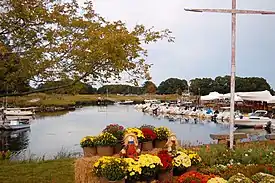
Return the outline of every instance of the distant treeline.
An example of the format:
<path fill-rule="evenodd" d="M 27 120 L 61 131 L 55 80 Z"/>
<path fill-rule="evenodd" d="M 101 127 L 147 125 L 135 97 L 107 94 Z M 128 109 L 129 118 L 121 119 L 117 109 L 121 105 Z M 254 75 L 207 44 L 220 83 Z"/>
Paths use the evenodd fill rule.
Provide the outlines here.
<path fill-rule="evenodd" d="M 148 93 L 151 94 L 180 94 L 188 92 L 188 82 L 184 79 L 174 78 L 170 78 L 166 80 L 161 82 L 159 86 L 157 86 L 151 81 L 147 81 L 141 86 L 135 86 L 118 84 L 106 85 L 99 88 L 96 88 L 89 84 L 79 82 L 73 86 L 45 92 L 46 93 L 71 94 L 125 94 L 134 94 L 139 95 Z M 190 80 L 189 92 L 190 92 L 194 95 L 206 95 L 213 91 L 221 93 L 230 93 L 230 76 L 219 76 L 214 79 L 210 78 L 197 78 Z M 274 91 L 264 78 L 256 77 L 236 77 L 236 92 L 241 92 L 260 91 L 267 90 L 274 94 Z M 71 81 L 54 81 L 48 82 L 41 84 L 36 88 L 40 89 L 63 85 Z M 26 91 L 30 87 L 25 85 L 23 89 Z M 0 90 L 0 92 L 4 92 L 4 89 Z"/>

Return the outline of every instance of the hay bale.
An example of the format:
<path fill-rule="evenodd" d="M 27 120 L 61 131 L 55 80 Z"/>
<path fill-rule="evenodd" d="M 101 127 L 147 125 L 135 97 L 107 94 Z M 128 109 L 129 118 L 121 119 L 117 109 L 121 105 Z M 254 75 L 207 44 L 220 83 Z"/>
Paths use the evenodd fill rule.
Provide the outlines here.
<path fill-rule="evenodd" d="M 99 178 L 94 175 L 93 174 L 92 172 L 94 163 L 101 157 L 99 156 L 95 156 L 91 157 L 83 157 L 76 160 L 75 165 L 75 183 L 99 183 L 101 182 Z M 142 154 L 150 154 L 155 155 L 162 149 L 158 149 L 156 148 L 151 151 L 143 151 Z M 119 157 L 119 154 L 115 154 L 114 157 Z"/>
<path fill-rule="evenodd" d="M 75 183 L 100 183 L 100 179 L 94 175 L 93 174 L 92 172 L 94 163 L 101 157 L 99 156 L 95 156 L 91 157 L 83 157 L 79 159 L 76 160 L 75 165 Z M 115 157 L 119 157 L 119 155 L 117 154 L 113 156 Z"/>
<path fill-rule="evenodd" d="M 75 183 L 98 183 L 101 181 L 95 176 L 93 176 L 92 171 L 93 164 L 100 158 L 99 156 L 95 156 L 93 157 L 84 157 L 76 160 L 75 165 Z"/>

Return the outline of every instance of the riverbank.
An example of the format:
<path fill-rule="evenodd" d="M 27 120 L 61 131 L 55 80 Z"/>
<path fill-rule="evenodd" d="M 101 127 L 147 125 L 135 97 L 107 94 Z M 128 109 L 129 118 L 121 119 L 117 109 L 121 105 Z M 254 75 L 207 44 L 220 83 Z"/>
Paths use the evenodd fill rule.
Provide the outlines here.
<path fill-rule="evenodd" d="M 134 104 L 142 103 L 145 99 L 157 99 L 163 101 L 176 101 L 179 95 L 138 95 L 132 96 L 112 95 L 108 95 L 108 97 L 105 95 L 72 95 L 50 94 L 39 93 L 37 94 L 33 94 L 25 96 L 17 97 L 8 97 L 7 99 L 9 107 L 37 107 L 37 112 L 50 112 L 67 110 L 73 110 L 78 107 L 96 105 L 111 105 L 115 103 L 115 102 L 129 100 L 134 101 Z"/>

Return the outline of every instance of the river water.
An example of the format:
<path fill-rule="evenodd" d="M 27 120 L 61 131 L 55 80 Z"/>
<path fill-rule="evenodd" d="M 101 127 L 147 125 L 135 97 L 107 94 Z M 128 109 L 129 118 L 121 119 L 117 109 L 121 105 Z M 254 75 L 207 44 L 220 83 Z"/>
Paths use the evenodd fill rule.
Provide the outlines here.
<path fill-rule="evenodd" d="M 40 157 L 45 156 L 48 158 L 52 158 L 60 152 L 81 153 L 82 150 L 79 144 L 82 137 L 89 135 L 98 135 L 109 123 L 116 123 L 124 126 L 125 127 L 138 127 L 144 124 L 159 126 L 165 126 L 171 129 L 184 144 L 190 144 L 194 145 L 211 143 L 213 142 L 209 136 L 212 133 L 229 133 L 228 125 L 218 124 L 208 121 L 195 121 L 191 119 L 188 120 L 183 118 L 174 120 L 160 116 L 156 117 L 148 114 L 145 114 L 140 111 L 135 110 L 133 106 L 124 106 L 112 105 L 114 106 L 100 107 L 96 106 L 86 107 L 69 112 L 57 113 L 57 115 L 51 116 L 39 116 L 33 121 L 29 130 L 25 130 L 10 132 L 0 132 L 0 150 L 9 150 L 23 154 L 25 158 L 31 156 Z M 255 135 L 251 137 L 260 138 L 266 133 L 262 131 L 250 131 L 248 132 Z"/>

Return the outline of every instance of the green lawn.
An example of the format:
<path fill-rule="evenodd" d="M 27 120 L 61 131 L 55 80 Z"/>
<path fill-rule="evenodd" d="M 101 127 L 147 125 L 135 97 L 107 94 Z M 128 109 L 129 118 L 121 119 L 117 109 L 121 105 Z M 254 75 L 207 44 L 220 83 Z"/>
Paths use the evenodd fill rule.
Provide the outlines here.
<path fill-rule="evenodd" d="M 0 162 L 0 182 L 3 183 L 74 183 L 74 159 L 63 159 L 61 160 L 53 160 L 41 162 L 25 162 L 27 163 L 19 162 L 15 163 L 7 162 Z"/>

